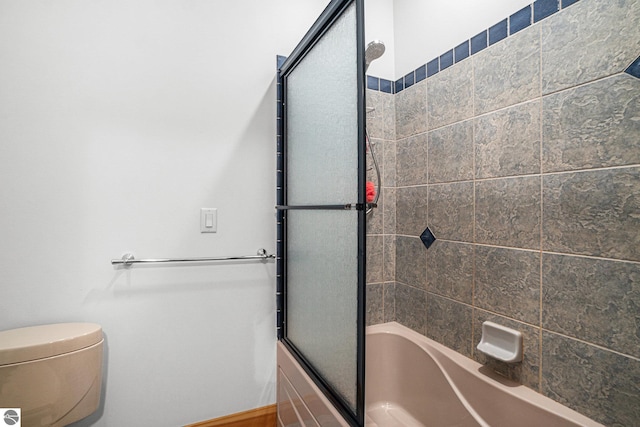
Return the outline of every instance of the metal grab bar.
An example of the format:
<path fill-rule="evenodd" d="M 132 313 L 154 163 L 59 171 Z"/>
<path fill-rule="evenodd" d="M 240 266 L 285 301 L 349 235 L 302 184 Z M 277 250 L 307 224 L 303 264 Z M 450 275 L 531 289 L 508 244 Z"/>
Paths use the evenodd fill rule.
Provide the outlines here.
<path fill-rule="evenodd" d="M 251 260 L 255 259 L 260 260 L 275 259 L 275 254 L 268 254 L 265 249 L 262 248 L 257 251 L 257 255 L 238 256 L 220 257 L 187 258 L 159 259 L 141 259 L 137 260 L 132 253 L 125 253 L 121 259 L 111 259 L 111 265 L 121 265 L 128 267 L 134 264 L 147 263 L 169 263 L 192 262 L 207 262 L 216 261 L 239 260 Z"/>

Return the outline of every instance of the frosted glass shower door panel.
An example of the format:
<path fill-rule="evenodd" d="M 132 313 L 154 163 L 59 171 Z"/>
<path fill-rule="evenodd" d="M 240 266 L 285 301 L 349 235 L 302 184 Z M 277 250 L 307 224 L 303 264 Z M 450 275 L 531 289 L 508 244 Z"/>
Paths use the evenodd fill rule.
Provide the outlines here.
<path fill-rule="evenodd" d="M 364 355 L 365 215 L 364 79 L 363 0 L 333 0 L 282 67 L 284 127 L 283 132 L 283 195 L 278 206 L 282 216 L 283 267 L 282 282 L 283 342 L 323 392 L 352 425 L 364 425 Z"/>
<path fill-rule="evenodd" d="M 356 407 L 357 338 L 358 260 L 358 213 L 354 211 L 312 211 L 289 211 L 288 219 L 287 337 L 325 380 L 349 405 L 354 412 Z"/>
<path fill-rule="evenodd" d="M 357 48 L 355 4 L 352 4 L 302 59 L 287 77 L 286 107 L 287 157 L 287 199 L 289 205 L 319 205 L 355 203 L 358 195 L 358 127 Z"/>

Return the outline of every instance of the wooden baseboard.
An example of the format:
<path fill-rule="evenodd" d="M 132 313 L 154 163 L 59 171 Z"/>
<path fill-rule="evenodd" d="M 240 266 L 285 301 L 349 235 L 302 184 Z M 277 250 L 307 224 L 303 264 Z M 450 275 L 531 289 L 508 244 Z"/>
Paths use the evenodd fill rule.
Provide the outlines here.
<path fill-rule="evenodd" d="M 184 427 L 276 427 L 276 422 L 277 404 L 271 405 L 242 412 L 225 416 L 218 418 L 189 425 Z"/>

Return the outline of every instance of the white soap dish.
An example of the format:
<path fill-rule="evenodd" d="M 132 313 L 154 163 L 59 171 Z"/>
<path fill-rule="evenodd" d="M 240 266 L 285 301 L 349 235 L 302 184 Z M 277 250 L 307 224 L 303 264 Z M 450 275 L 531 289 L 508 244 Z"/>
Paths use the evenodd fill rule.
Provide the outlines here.
<path fill-rule="evenodd" d="M 486 321 L 482 326 L 482 337 L 480 342 L 477 347 L 478 350 L 487 355 L 499 360 L 510 363 L 520 362 L 522 359 L 522 333 L 518 331 L 499 325 L 495 323 Z"/>

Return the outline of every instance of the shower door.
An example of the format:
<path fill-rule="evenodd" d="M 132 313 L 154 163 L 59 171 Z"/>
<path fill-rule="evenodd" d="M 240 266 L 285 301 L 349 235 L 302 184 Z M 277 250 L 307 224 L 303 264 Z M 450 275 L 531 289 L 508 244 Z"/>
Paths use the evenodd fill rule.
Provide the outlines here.
<path fill-rule="evenodd" d="M 323 392 L 352 425 L 364 425 L 364 327 L 365 247 L 365 164 L 364 123 L 365 117 L 363 0 L 333 0 L 282 66 L 280 72 L 282 87 L 282 146 L 278 149 L 283 158 L 279 168 L 278 222 L 279 238 L 278 284 L 279 288 L 279 337 Z"/>

